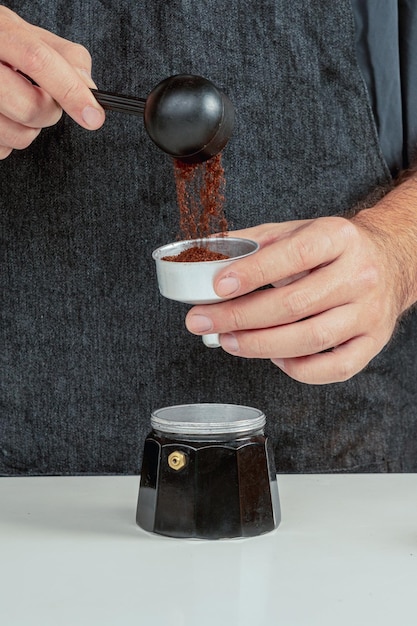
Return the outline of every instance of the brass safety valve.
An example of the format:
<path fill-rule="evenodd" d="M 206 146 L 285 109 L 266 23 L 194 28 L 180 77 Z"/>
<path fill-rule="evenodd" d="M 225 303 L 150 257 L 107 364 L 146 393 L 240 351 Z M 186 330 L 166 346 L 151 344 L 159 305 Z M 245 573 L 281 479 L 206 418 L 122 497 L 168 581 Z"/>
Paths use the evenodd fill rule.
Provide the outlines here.
<path fill-rule="evenodd" d="M 171 469 L 178 471 L 184 468 L 187 462 L 187 458 L 185 453 L 177 450 L 169 454 L 168 459 L 168 464 Z"/>

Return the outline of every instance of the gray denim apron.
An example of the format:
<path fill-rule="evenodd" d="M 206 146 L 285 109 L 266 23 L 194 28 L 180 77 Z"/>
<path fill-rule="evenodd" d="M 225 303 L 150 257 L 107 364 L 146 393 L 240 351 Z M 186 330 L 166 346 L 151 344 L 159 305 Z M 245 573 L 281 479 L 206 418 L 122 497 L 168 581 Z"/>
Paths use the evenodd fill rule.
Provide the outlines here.
<path fill-rule="evenodd" d="M 165 300 L 158 294 L 151 255 L 153 249 L 178 237 L 178 218 L 171 161 L 148 140 L 140 119 L 110 113 L 104 127 L 96 134 L 83 130 L 65 115 L 58 126 L 45 130 L 29 149 L 15 153 L 0 164 L 1 267 L 0 386 L 0 474 L 138 473 L 151 410 L 165 405 L 193 402 L 226 402 L 246 404 L 265 410 L 279 472 L 326 472 L 417 471 L 416 389 L 417 315 L 407 315 L 393 341 L 364 371 L 346 383 L 314 387 L 293 381 L 267 361 L 240 359 L 207 347 L 183 328 L 187 306 Z M 373 190 L 389 183 L 390 176 L 380 148 L 366 89 L 356 61 L 352 10 L 348 0 L 246 0 L 204 0 L 134 0 L 56 0 L 48 3 L 19 0 L 5 3 L 26 19 L 85 45 L 93 55 L 93 79 L 104 89 L 145 96 L 162 78 L 178 73 L 202 74 L 226 90 L 237 109 L 236 133 L 224 152 L 227 187 L 226 214 L 233 229 L 261 223 L 336 214 L 351 208 Z"/>

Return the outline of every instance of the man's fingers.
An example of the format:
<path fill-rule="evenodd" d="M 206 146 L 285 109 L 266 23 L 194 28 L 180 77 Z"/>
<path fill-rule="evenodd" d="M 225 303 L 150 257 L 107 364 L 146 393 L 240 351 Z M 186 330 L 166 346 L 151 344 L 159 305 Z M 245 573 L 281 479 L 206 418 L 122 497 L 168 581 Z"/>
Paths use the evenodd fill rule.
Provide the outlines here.
<path fill-rule="evenodd" d="M 25 126 L 11 120 L 0 114 L 0 144 L 2 144 L 4 156 L 1 158 L 6 158 L 10 153 L 12 149 L 26 149 L 37 137 L 42 129 L 38 128 L 33 128 Z M 10 149 L 8 154 L 6 149 Z"/>
<path fill-rule="evenodd" d="M 34 128 L 41 128 L 53 125 L 59 120 L 62 114 L 62 109 L 51 96 L 41 89 L 33 85 L 25 78 L 20 74 L 9 67 L 0 63 L 0 113 L 7 118 L 13 121 L 26 126 Z"/>
<path fill-rule="evenodd" d="M 361 326 L 358 307 L 354 305 L 346 305 L 326 311 L 320 314 L 299 322 L 268 328 L 220 334 L 220 343 L 224 350 L 234 355 L 249 358 L 286 358 L 306 356 L 334 348 L 350 340 L 361 333 Z"/>
<path fill-rule="evenodd" d="M 7 147 L 3 146 L 0 145 L 0 160 L 3 160 L 7 158 L 11 153 L 13 151 L 12 148 Z"/>
<path fill-rule="evenodd" d="M 320 385 L 347 381 L 366 367 L 375 354 L 375 344 L 371 337 L 360 336 L 356 337 L 332 350 L 312 355 L 297 358 L 277 359 L 271 359 L 273 363 L 293 379 L 303 383 Z"/>
<path fill-rule="evenodd" d="M 347 292 L 343 272 L 332 266 L 326 266 L 305 274 L 300 274 L 298 279 L 279 288 L 256 291 L 241 297 L 226 301 L 213 305 L 200 306 L 192 308 L 187 315 L 186 320 L 187 329 L 191 332 L 200 333 L 201 316 L 211 320 L 210 332 L 223 333 L 227 332 L 271 327 L 291 323 L 348 303 L 353 297 L 352 292 Z M 355 294 L 355 298 L 360 289 L 364 290 L 366 285 L 357 284 Z"/>
<path fill-rule="evenodd" d="M 87 85 L 85 80 L 80 77 L 79 71 L 87 71 L 87 76 L 91 66 L 91 60 L 87 52 L 80 46 L 70 43 L 66 44 L 60 43 L 60 47 L 66 46 L 66 58 L 53 47 L 57 39 L 44 34 L 44 30 L 32 27 L 21 20 L 10 19 L 6 27 L 0 29 L 0 44 L 1 58 L 12 67 L 17 69 L 30 78 L 45 91 L 78 123 L 82 126 L 89 129 L 98 129 L 104 121 L 105 117 L 104 111 L 97 102 Z M 77 63 L 82 63 L 82 67 L 75 69 L 73 65 L 73 57 Z M 74 57 L 68 51 L 71 47 Z"/>
<path fill-rule="evenodd" d="M 238 260 L 219 273 L 214 284 L 215 292 L 222 297 L 235 297 L 299 273 L 303 273 L 334 260 L 343 253 L 350 237 L 355 230 L 354 226 L 347 220 L 337 217 L 332 217 L 304 222 L 298 227 L 291 223 L 285 232 L 277 226 L 277 239 L 264 244 L 258 252 L 243 259 Z M 272 239 L 272 232 L 262 234 L 266 238 Z"/>

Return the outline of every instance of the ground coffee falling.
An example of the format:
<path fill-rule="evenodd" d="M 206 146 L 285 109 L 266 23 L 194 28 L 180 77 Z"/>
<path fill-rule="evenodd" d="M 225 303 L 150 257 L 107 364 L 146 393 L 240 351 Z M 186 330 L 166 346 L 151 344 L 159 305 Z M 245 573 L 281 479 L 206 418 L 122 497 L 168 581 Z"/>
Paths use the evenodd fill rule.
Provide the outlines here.
<path fill-rule="evenodd" d="M 190 164 L 177 159 L 174 160 L 174 171 L 177 195 L 177 200 L 180 213 L 180 239 L 201 239 L 216 233 L 226 234 L 228 227 L 224 212 L 224 202 L 225 178 L 221 152 L 212 158 L 202 163 Z M 194 261 L 208 261 L 224 259 L 229 257 L 210 250 L 206 247 L 196 246 L 175 256 L 165 258 L 166 260 L 187 262 Z"/>
<path fill-rule="evenodd" d="M 224 212 L 224 202 L 225 178 L 221 152 L 212 158 L 202 163 L 191 164 L 183 162 L 177 159 L 174 160 L 174 171 L 177 194 L 177 198 L 180 214 L 180 233 L 182 239 L 192 239 L 203 238 L 215 233 L 225 233 L 228 227 Z"/>

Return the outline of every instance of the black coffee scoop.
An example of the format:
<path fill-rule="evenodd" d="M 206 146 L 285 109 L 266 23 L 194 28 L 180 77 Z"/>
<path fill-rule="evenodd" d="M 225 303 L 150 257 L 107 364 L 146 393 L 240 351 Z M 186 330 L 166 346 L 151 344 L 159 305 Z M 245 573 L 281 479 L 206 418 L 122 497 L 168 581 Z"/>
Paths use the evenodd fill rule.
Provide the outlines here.
<path fill-rule="evenodd" d="M 175 75 L 162 80 L 150 93 L 146 99 L 122 95 L 93 89 L 92 92 L 103 109 L 143 116 L 145 128 L 152 141 L 163 151 L 173 157 L 188 163 L 203 162 L 218 154 L 224 148 L 232 133 L 234 122 L 234 109 L 230 99 L 210 81 L 202 77 L 194 75 Z"/>

